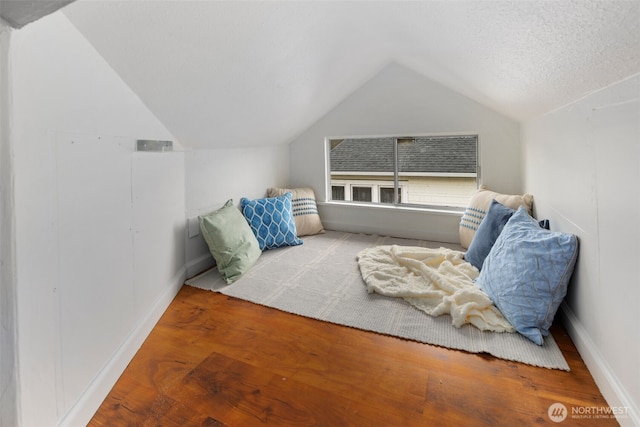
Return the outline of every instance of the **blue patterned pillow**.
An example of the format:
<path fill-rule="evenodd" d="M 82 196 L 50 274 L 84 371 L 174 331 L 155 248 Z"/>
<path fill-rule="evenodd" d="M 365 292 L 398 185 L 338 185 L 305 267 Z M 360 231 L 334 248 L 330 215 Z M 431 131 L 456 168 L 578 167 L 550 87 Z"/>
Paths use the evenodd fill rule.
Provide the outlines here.
<path fill-rule="evenodd" d="M 529 215 L 524 207 L 520 207 L 507 223 L 497 239 L 485 261 L 480 275 L 476 280 L 477 285 L 484 291 L 517 331 L 538 345 L 543 345 L 543 336 L 547 336 L 557 310 L 566 294 L 567 286 L 574 268 L 578 252 L 578 240 L 574 235 L 546 230 L 540 227 L 539 223 Z"/>
<path fill-rule="evenodd" d="M 258 241 L 260 249 L 264 250 L 286 246 L 292 246 L 299 245 L 303 243 L 297 236 L 296 228 L 292 213 L 292 193 L 287 193 L 281 196 L 270 198 L 266 198 L 251 200 L 245 198 L 241 198 L 240 205 L 242 212 Z"/>

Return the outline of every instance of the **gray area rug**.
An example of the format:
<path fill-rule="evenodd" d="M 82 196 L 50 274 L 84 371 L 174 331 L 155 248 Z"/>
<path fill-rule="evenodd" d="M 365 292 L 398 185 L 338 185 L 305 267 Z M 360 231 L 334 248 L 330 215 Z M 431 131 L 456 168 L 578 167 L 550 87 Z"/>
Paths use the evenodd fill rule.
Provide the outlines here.
<path fill-rule="evenodd" d="M 367 293 L 355 257 L 362 249 L 380 245 L 403 245 L 436 248 L 444 246 L 457 250 L 464 250 L 459 246 L 434 242 L 330 231 L 324 234 L 303 237 L 304 245 L 265 251 L 251 270 L 235 283 L 227 285 L 215 268 L 186 281 L 189 286 L 213 291 L 284 311 L 324 321 L 454 349 L 477 353 L 485 352 L 499 358 L 552 369 L 571 370 L 552 336 L 545 337 L 544 346 L 538 346 L 519 334 L 483 332 L 468 324 L 458 329 L 451 325 L 451 318 L 447 315 L 434 318 L 415 308 L 401 298 L 393 298 Z"/>

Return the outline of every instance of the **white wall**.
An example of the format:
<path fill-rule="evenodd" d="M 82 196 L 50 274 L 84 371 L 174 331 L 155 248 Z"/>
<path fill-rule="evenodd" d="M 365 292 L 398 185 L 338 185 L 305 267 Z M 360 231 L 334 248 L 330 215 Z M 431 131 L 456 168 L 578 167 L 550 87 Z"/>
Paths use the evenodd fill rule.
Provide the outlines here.
<path fill-rule="evenodd" d="M 324 138 L 343 136 L 477 132 L 479 136 L 479 154 L 482 183 L 497 191 L 508 193 L 519 193 L 521 189 L 521 173 L 520 128 L 518 123 L 468 98 L 438 84 L 398 64 L 390 63 L 375 76 L 338 105 L 291 143 L 291 182 L 296 185 L 311 185 L 315 190 L 320 201 L 326 199 Z M 320 206 L 320 213 L 327 228 L 398 235 L 454 242 L 458 242 L 458 226 L 460 215 L 455 213 L 430 213 L 402 208 L 380 209 L 347 207 L 325 204 Z"/>
<path fill-rule="evenodd" d="M 253 198 L 265 197 L 267 187 L 288 186 L 289 168 L 289 149 L 288 144 L 270 147 L 227 149 L 199 149 L 185 152 L 186 212 L 191 231 L 186 241 L 187 276 L 192 276 L 213 265 L 213 259 L 198 229 L 197 216 L 208 213 L 221 207 L 231 198 L 237 206 L 242 197 Z"/>
<path fill-rule="evenodd" d="M 184 180 L 184 153 L 135 153 L 135 139 L 174 139 L 61 13 L 56 13 L 12 33 L 10 55 L 12 82 L 12 144 L 14 148 L 18 338 L 20 422 L 25 426 L 83 425 L 88 421 L 181 285 L 184 278 L 185 185 Z"/>
<path fill-rule="evenodd" d="M 17 422 L 17 375 L 16 352 L 16 292 L 15 269 L 15 252 L 14 237 L 15 233 L 13 181 L 12 148 L 10 137 L 10 79 L 8 62 L 9 58 L 10 30 L 0 19 L 0 426 L 15 426 Z"/>
<path fill-rule="evenodd" d="M 525 170 L 525 189 L 534 195 L 538 217 L 551 219 L 551 228 L 576 234 L 580 242 L 580 255 L 564 308 L 568 331 L 604 395 L 612 406 L 630 406 L 630 418 L 620 420 L 623 425 L 640 425 L 640 413 L 637 405 L 640 400 L 640 344 L 637 329 L 640 324 L 640 223 L 637 216 L 640 211 L 640 95 L 640 74 L 590 95 L 572 104 L 525 123 L 523 127 Z"/>

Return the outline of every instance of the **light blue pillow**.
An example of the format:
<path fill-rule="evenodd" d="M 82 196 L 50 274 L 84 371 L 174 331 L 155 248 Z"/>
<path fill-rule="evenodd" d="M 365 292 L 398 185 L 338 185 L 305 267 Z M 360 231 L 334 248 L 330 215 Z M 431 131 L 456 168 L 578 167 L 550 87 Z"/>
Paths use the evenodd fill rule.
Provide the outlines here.
<path fill-rule="evenodd" d="M 543 345 L 543 336 L 547 336 L 557 310 L 566 294 L 567 286 L 574 269 L 578 253 L 578 239 L 574 235 L 546 230 L 540 227 L 539 223 L 529 215 L 524 207 L 520 207 L 507 223 L 484 262 L 482 272 L 476 280 L 477 285 L 484 291 L 517 331 L 538 345 Z"/>
<path fill-rule="evenodd" d="M 464 256 L 465 260 L 473 265 L 481 272 L 484 261 L 507 222 L 516 211 L 515 210 L 505 206 L 493 199 L 485 216 L 478 227 L 470 245 Z"/>
<path fill-rule="evenodd" d="M 296 228 L 292 213 L 292 193 L 288 192 L 281 196 L 270 198 L 266 198 L 251 200 L 243 197 L 240 202 L 240 206 L 243 214 L 258 241 L 261 251 L 284 246 L 292 246 L 299 245 L 303 243 L 297 236 Z"/>

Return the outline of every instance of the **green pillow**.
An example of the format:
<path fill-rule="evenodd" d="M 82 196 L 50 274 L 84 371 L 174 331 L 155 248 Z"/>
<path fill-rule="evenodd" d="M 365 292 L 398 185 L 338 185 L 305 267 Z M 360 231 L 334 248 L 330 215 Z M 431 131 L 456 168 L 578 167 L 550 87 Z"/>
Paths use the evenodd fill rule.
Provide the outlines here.
<path fill-rule="evenodd" d="M 201 232 L 216 262 L 219 272 L 228 284 L 232 283 L 252 267 L 262 253 L 256 238 L 241 212 L 233 204 L 233 200 L 229 199 L 223 207 L 206 215 L 198 216 Z"/>

